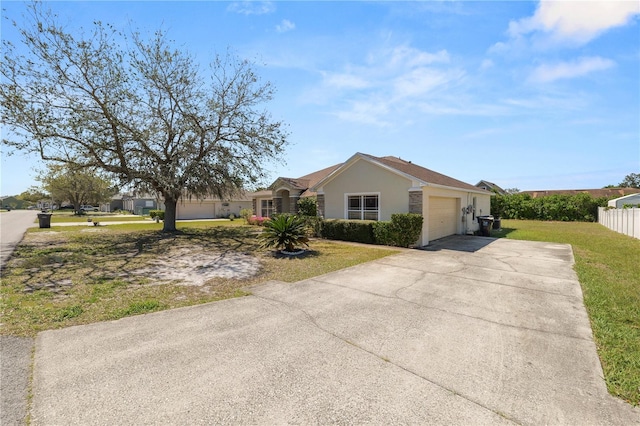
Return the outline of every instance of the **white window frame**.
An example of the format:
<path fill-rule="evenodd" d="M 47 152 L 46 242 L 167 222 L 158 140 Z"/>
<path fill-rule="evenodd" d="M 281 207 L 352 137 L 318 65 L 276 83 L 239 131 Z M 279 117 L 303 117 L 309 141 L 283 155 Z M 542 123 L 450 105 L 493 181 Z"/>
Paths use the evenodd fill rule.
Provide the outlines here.
<path fill-rule="evenodd" d="M 270 217 L 273 215 L 274 211 L 274 206 L 273 199 L 260 199 L 260 216 L 263 217 Z M 267 215 L 263 215 L 263 213 L 266 209 Z M 263 203 L 266 203 L 267 207 L 263 207 Z M 268 205 L 271 204 L 270 206 Z"/>
<path fill-rule="evenodd" d="M 381 203 L 381 192 L 363 192 L 361 193 L 344 193 L 344 218 L 350 220 L 373 220 L 380 221 Z M 364 207 L 364 201 L 363 197 L 368 196 L 377 196 L 377 202 L 376 219 L 364 219 L 365 212 L 367 211 Z M 349 209 L 349 198 L 352 197 L 357 197 L 355 196 L 361 197 L 361 208 L 358 210 L 353 210 Z M 349 219 L 349 212 L 360 211 L 360 219 Z M 368 210 L 371 212 L 372 210 Z"/>

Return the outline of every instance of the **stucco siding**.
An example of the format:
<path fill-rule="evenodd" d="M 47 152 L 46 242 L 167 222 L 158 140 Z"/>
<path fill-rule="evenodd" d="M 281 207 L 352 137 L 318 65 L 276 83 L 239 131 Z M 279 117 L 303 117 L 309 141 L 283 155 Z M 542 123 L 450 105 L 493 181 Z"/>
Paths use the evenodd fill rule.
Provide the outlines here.
<path fill-rule="evenodd" d="M 186 200 L 177 202 L 176 209 L 176 219 L 180 220 L 197 219 L 210 219 L 215 218 L 215 203 L 210 200 L 198 201 L 200 200 Z"/>
<path fill-rule="evenodd" d="M 239 218 L 241 209 L 252 209 L 252 200 L 235 201 L 205 200 L 199 200 L 193 199 L 191 200 L 180 200 L 177 204 L 176 218 L 180 220 L 185 219 L 204 219 L 225 218 L 232 214 Z"/>
<path fill-rule="evenodd" d="M 342 219 L 346 217 L 345 194 L 379 194 L 379 200 L 380 220 L 390 220 L 393 213 L 407 213 L 409 206 L 409 188 L 411 188 L 411 181 L 392 172 L 363 160 L 358 160 L 333 179 L 325 184 L 322 189 L 324 196 L 325 218 L 337 218 Z"/>

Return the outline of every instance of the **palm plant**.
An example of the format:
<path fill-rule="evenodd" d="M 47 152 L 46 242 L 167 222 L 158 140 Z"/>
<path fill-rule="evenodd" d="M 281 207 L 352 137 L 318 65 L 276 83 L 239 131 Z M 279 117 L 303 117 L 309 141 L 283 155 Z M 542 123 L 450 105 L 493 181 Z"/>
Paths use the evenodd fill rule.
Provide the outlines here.
<path fill-rule="evenodd" d="M 304 219 L 298 216 L 287 214 L 280 214 L 264 222 L 264 228 L 262 234 L 258 237 L 263 239 L 262 246 L 266 248 L 274 247 L 277 249 L 284 249 L 287 251 L 292 252 L 299 246 L 303 245 L 308 246 L 308 239 L 306 235 L 306 225 Z"/>

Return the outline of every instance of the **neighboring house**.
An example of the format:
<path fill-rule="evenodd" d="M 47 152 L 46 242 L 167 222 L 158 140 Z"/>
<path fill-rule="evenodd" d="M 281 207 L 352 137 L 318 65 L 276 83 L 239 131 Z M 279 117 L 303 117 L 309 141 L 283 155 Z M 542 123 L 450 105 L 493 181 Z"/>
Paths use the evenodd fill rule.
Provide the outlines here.
<path fill-rule="evenodd" d="M 422 234 L 419 244 L 426 245 L 431 241 L 450 235 L 471 233 L 480 229 L 476 217 L 490 214 L 490 192 L 433 171 L 396 157 L 378 157 L 361 153 L 357 153 L 340 165 L 310 188 L 310 192 L 317 192 L 319 214 L 326 218 L 366 220 L 390 220 L 393 213 L 412 213 L 421 214 L 424 218 Z"/>
<path fill-rule="evenodd" d="M 622 208 L 626 205 L 632 205 L 630 206 L 640 207 L 640 193 L 635 193 L 618 198 L 614 199 L 608 201 L 608 206 L 616 208 Z"/>
<path fill-rule="evenodd" d="M 496 184 L 485 180 L 482 180 L 475 185 L 475 186 L 481 189 L 496 193 L 497 194 L 501 195 L 505 195 L 507 194 L 505 190 L 500 187 Z"/>
<path fill-rule="evenodd" d="M 49 199 L 41 199 L 36 203 L 36 207 L 41 210 L 54 210 L 58 208 L 58 205 L 54 203 Z"/>
<path fill-rule="evenodd" d="M 226 200 L 210 198 L 202 199 L 190 198 L 181 198 L 178 202 L 176 208 L 176 219 L 180 220 L 195 219 L 227 218 L 232 214 L 236 217 L 240 217 L 240 211 L 243 209 L 252 209 L 252 193 L 244 193 Z"/>
<path fill-rule="evenodd" d="M 589 194 L 594 198 L 615 198 L 632 194 L 640 193 L 640 188 L 602 188 L 600 189 L 589 189 L 567 190 L 550 190 L 528 191 L 521 191 L 520 194 L 529 194 L 533 198 L 537 198 L 554 195 L 575 195 L 583 193 Z"/>
<path fill-rule="evenodd" d="M 7 209 L 7 208 L 12 209 L 23 209 L 32 203 L 30 203 L 25 201 L 17 198 L 14 196 L 8 196 L 0 198 L 0 207 Z"/>
<path fill-rule="evenodd" d="M 122 200 L 123 205 L 122 209 L 130 212 L 137 215 L 147 215 L 150 210 L 162 209 L 162 205 L 160 208 L 157 199 L 149 194 L 127 194 L 123 195 Z"/>
<path fill-rule="evenodd" d="M 124 210 L 124 201 L 125 195 L 121 194 L 117 194 L 113 196 L 109 202 L 100 204 L 100 211 L 105 212 L 112 212 L 120 210 Z"/>

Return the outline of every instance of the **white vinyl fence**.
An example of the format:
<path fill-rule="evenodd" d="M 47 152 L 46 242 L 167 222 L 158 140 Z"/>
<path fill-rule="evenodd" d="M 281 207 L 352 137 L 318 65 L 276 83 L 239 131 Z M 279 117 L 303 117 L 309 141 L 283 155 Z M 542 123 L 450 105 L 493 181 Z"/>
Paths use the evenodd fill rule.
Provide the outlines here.
<path fill-rule="evenodd" d="M 612 230 L 635 238 L 640 239 L 640 208 L 607 209 L 599 206 L 598 213 L 598 222 L 608 228 Z"/>

